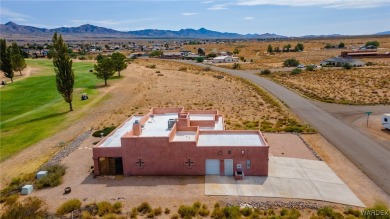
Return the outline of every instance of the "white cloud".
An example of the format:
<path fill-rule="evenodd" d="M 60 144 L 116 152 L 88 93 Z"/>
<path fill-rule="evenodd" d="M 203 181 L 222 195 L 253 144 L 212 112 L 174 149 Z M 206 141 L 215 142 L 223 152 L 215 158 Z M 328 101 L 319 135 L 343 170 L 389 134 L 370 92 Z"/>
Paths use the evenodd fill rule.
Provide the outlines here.
<path fill-rule="evenodd" d="M 390 0 L 369 0 L 371 1 L 363 0 L 292 0 L 294 1 L 288 0 L 238 0 L 236 4 L 239 5 L 251 6 L 260 5 L 266 5 L 289 6 L 317 6 L 329 8 L 370 8 L 382 6 L 386 6 L 390 5 Z"/>
<path fill-rule="evenodd" d="M 255 18 L 253 17 L 245 17 L 241 19 L 248 20 L 253 20 Z"/>
<path fill-rule="evenodd" d="M 206 9 L 210 10 L 224 10 L 228 9 L 227 6 L 231 4 L 217 4 L 212 6 Z"/>
<path fill-rule="evenodd" d="M 180 15 L 187 16 L 197 15 L 199 13 L 184 12 L 186 13 L 183 13 Z"/>
<path fill-rule="evenodd" d="M 0 8 L 0 13 L 1 17 L 8 19 L 11 21 L 18 22 L 23 22 L 29 20 L 27 19 L 31 19 L 31 17 L 21 13 L 15 12 L 5 8 Z"/>

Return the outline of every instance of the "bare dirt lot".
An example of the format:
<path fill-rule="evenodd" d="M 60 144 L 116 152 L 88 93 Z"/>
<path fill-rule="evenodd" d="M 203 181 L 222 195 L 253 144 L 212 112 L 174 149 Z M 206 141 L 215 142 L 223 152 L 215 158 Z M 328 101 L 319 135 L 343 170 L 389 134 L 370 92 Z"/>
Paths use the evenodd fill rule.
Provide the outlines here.
<path fill-rule="evenodd" d="M 390 104 L 390 69 L 387 67 L 365 67 L 363 68 L 355 68 L 350 70 L 340 69 L 321 69 L 314 71 L 304 71 L 297 75 L 292 75 L 288 73 L 276 72 L 267 77 L 307 97 L 324 102 L 328 102 L 346 104 Z"/>

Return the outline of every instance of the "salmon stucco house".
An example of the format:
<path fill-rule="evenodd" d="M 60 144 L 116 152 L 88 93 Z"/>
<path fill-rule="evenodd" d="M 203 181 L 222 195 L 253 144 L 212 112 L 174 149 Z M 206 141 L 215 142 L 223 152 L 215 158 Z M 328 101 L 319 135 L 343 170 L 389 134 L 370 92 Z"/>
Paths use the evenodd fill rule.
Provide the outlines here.
<path fill-rule="evenodd" d="M 261 132 L 256 130 L 224 130 L 223 116 L 215 110 L 186 110 L 182 108 L 152 108 L 146 115 L 142 116 L 135 115 L 131 117 L 93 148 L 94 175 L 114 175 L 137 176 L 156 175 L 154 176 L 171 175 L 181 176 L 188 175 L 227 175 L 268 176 L 268 162 L 269 148 Z"/>

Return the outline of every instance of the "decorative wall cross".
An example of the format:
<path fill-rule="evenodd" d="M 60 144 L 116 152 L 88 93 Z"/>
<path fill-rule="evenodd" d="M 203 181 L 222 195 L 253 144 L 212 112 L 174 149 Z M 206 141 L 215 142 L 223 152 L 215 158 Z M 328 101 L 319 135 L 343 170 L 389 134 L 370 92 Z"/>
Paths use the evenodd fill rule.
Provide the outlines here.
<path fill-rule="evenodd" d="M 137 159 L 139 160 L 135 163 L 137 164 L 139 168 L 142 168 L 144 165 L 144 161 L 143 163 L 142 159 Z"/>
<path fill-rule="evenodd" d="M 192 162 L 191 159 L 188 159 L 185 163 L 186 166 L 188 167 L 192 167 L 194 164 L 193 160 Z"/>

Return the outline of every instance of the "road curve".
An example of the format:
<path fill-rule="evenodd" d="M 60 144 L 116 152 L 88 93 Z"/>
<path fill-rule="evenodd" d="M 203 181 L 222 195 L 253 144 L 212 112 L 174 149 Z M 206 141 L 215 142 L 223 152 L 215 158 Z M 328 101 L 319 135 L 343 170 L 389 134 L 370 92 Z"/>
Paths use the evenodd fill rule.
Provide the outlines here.
<path fill-rule="evenodd" d="M 233 70 L 186 61 L 181 61 L 188 64 L 192 64 L 204 67 L 209 67 L 214 70 L 224 72 L 229 74 L 247 79 L 260 86 L 282 101 L 301 119 L 307 122 L 331 143 L 339 149 L 342 153 L 368 176 L 381 188 L 388 194 L 390 194 L 390 150 L 353 128 L 333 116 L 303 97 L 292 91 L 274 82 L 251 73 L 237 70 Z"/>

